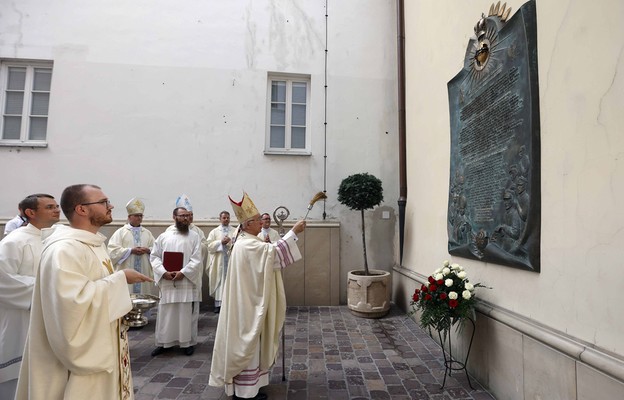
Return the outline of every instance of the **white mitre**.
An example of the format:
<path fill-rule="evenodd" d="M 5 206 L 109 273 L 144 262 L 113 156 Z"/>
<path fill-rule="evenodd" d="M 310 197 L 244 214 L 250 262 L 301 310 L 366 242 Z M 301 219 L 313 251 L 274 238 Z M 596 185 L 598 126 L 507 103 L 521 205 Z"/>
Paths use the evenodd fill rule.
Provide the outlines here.
<path fill-rule="evenodd" d="M 185 194 L 181 194 L 176 200 L 175 204 L 175 208 L 177 208 L 181 207 L 185 209 L 190 212 L 193 212 L 189 197 Z"/>
<path fill-rule="evenodd" d="M 126 204 L 126 208 L 128 215 L 139 214 L 143 214 L 143 213 L 145 209 L 145 205 L 140 199 L 136 197 L 132 199 Z"/>
<path fill-rule="evenodd" d="M 235 214 L 239 223 L 241 223 L 259 214 L 259 213 L 255 205 L 249 196 L 244 191 L 243 198 L 240 202 L 235 202 L 232 198 L 228 196 L 232 207 Z"/>

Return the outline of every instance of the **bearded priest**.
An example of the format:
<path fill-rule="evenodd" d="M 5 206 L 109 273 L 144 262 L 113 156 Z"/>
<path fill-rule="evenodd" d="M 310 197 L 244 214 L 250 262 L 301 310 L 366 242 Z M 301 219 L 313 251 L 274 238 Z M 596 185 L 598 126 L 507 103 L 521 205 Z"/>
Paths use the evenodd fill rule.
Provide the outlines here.
<path fill-rule="evenodd" d="M 43 247 L 34 285 L 29 329 L 15 399 L 20 400 L 62 399 L 67 400 L 134 400 L 129 354 L 128 327 L 123 324 L 123 317 L 133 308 L 127 284 L 153 282 L 151 278 L 132 269 L 115 272 L 104 242 L 107 238 L 98 232 L 101 227 L 111 222 L 113 205 L 98 185 L 79 184 L 66 187 L 61 196 L 61 207 L 71 226 L 58 225 L 55 229 L 42 233 Z"/>

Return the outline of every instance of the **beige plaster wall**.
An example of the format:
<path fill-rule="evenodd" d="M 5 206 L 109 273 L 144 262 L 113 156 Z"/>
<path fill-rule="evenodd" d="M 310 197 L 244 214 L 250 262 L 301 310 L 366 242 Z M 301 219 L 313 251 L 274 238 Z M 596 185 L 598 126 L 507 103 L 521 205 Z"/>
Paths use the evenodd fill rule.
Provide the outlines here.
<path fill-rule="evenodd" d="M 480 318 L 473 357 L 478 360 L 470 369 L 499 398 L 588 398 L 592 387 L 601 389 L 593 395 L 605 399 L 624 390 L 624 321 L 620 305 L 620 295 L 624 287 L 622 264 L 624 253 L 624 214 L 621 210 L 621 199 L 624 194 L 624 114 L 621 109 L 624 101 L 624 3 L 618 0 L 598 2 L 550 1 L 537 3 L 539 84 L 541 121 L 541 274 L 455 257 L 451 261 L 463 264 L 473 282 L 483 282 L 494 289 L 478 291 L 478 296 L 487 301 L 490 319 Z M 461 69 L 468 41 L 482 12 L 488 13 L 489 1 L 431 0 L 406 3 L 408 194 L 403 268 L 395 268 L 395 301 L 406 308 L 418 280 L 429 274 L 450 256 L 447 251 L 446 214 L 448 192 L 450 135 L 447 84 Z M 545 366 L 558 370 L 556 383 L 540 372 Z M 507 1 L 515 13 L 523 1 Z"/>
<path fill-rule="evenodd" d="M 84 182 L 100 185 L 115 206 L 113 218 L 124 219 L 123 204 L 136 195 L 147 203 L 145 220 L 169 220 L 175 199 L 183 192 L 190 196 L 197 222 L 214 220 L 221 209 L 231 210 L 226 196 L 238 197 L 246 190 L 260 210 L 272 210 L 281 205 L 289 208 L 291 220 L 303 217 L 313 194 L 325 189 L 329 198 L 312 208 L 307 220 L 340 223 L 341 235 L 335 239 L 343 268 L 334 282 L 342 286 L 339 295 L 345 305 L 347 271 L 362 268 L 360 215 L 337 202 L 337 189 L 342 179 L 354 173 L 370 172 L 383 181 L 386 217 L 366 211 L 370 264 L 389 271 L 394 263 L 396 201 L 398 194 L 397 127 L 396 0 L 285 1 L 255 0 L 173 2 L 169 0 L 110 1 L 104 2 L 30 0 L 13 2 L 0 10 L 0 58 L 48 60 L 54 63 L 46 148 L 0 146 L 0 173 L 4 190 L 0 200 L 0 222 L 15 217 L 17 201 L 30 193 L 49 192 L 58 198 L 66 185 Z M 267 77 L 275 72 L 310 76 L 309 122 L 310 154 L 306 156 L 264 154 L 267 111 Z"/>
<path fill-rule="evenodd" d="M 621 110 L 624 103 L 624 2 L 612 0 L 599 3 L 556 1 L 537 3 L 539 76 L 541 120 L 542 237 L 541 274 L 459 258 L 452 260 L 464 265 L 473 281 L 487 283 L 493 290 L 480 290 L 479 296 L 491 303 L 616 354 L 624 355 L 624 324 L 618 298 L 624 286 L 622 263 L 624 252 L 624 214 L 621 210 L 621 199 L 624 194 L 624 114 Z M 484 1 L 432 1 L 406 2 L 407 93 L 408 197 L 403 267 L 428 276 L 448 256 L 447 248 L 446 215 L 449 177 L 449 118 L 446 83 L 460 71 L 468 41 L 482 12 L 487 12 L 491 3 Z M 516 11 L 523 2 L 507 2 Z"/>
<path fill-rule="evenodd" d="M 611 0 L 599 3 L 559 1 L 537 2 L 539 83 L 541 123 L 541 177 L 542 211 L 541 274 L 460 258 L 452 260 L 465 266 L 473 282 L 483 282 L 494 289 L 479 291 L 478 295 L 485 300 L 477 320 L 477 333 L 468 368 L 499 399 L 576 398 L 613 399 L 624 391 L 624 324 L 619 297 L 624 287 L 624 276 L 621 272 L 624 252 L 624 214 L 620 209 L 620 199 L 624 193 L 624 115 L 621 111 L 624 100 L 624 2 Z M 445 259 L 451 258 L 447 251 L 446 215 L 448 190 L 450 137 L 447 84 L 461 69 L 468 41 L 482 12 L 487 13 L 491 3 L 484 1 L 432 0 L 406 3 L 408 196 L 403 268 L 395 268 L 394 297 L 399 306 L 408 307 L 412 290 Z M 466 337 L 455 340 L 459 352 L 466 347 Z M 507 2 L 515 13 L 523 2 Z"/>
<path fill-rule="evenodd" d="M 338 305 L 340 298 L 340 225 L 335 222 L 316 222 L 310 221 L 304 233 L 299 235 L 298 245 L 303 259 L 286 268 L 283 272 L 284 284 L 288 306 L 323 306 Z M 156 237 L 170 225 L 170 221 L 145 221 L 144 225 Z M 104 226 L 100 232 L 109 238 L 124 222 L 115 220 L 112 224 Z M 212 305 L 214 301 L 210 296 L 208 290 L 208 279 L 204 274 L 202 293 L 203 303 Z M 218 221 L 197 222 L 197 226 L 208 236 L 211 230 L 218 226 Z M 293 221 L 286 221 L 284 225 L 287 230 L 293 226 Z"/>

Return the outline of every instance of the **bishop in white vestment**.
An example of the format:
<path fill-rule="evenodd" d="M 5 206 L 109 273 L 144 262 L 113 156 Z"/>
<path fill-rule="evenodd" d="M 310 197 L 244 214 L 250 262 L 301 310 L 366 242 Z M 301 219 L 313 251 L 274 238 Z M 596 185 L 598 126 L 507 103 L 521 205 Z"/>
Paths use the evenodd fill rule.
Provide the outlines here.
<path fill-rule="evenodd" d="M 150 231 L 141 225 L 145 208 L 144 203 L 139 199 L 133 198 L 126 205 L 126 209 L 128 213 L 128 223 L 113 233 L 108 242 L 108 250 L 114 266 L 116 270 L 133 269 L 153 278 L 153 273 L 150 261 L 150 253 L 154 243 L 154 237 Z M 158 295 L 158 289 L 152 282 L 129 284 L 129 289 L 131 293 L 142 294 Z"/>
<path fill-rule="evenodd" d="M 274 243 L 266 243 L 257 236 L 262 226 L 261 218 L 249 197 L 245 194 L 241 203 L 232 202 L 234 210 L 241 224 L 242 231 L 236 240 L 231 253 L 227 276 L 224 283 L 223 301 L 218 323 L 209 380 L 209 386 L 225 387 L 225 393 L 229 396 L 233 395 L 237 398 L 266 398 L 258 389 L 269 384 L 269 370 L 274 363 L 278 352 L 280 332 L 285 319 L 286 301 L 280 268 L 287 266 L 302 258 L 296 243 L 297 235 L 305 229 L 305 221 L 299 221 L 283 238 Z"/>

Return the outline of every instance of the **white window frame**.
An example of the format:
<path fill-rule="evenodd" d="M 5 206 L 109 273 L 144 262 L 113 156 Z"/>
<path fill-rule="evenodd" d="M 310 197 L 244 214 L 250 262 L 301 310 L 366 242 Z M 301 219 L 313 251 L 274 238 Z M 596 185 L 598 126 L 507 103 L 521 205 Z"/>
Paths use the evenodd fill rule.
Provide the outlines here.
<path fill-rule="evenodd" d="M 53 62 L 49 61 L 15 60 L 7 59 L 0 59 L 0 147 L 4 147 L 8 146 L 15 147 L 47 147 L 47 143 L 48 133 L 46 128 L 46 138 L 42 140 L 33 140 L 28 138 L 29 134 L 31 117 L 40 117 L 31 115 L 32 98 L 33 93 L 34 73 L 35 69 L 49 69 L 53 75 Z M 10 67 L 15 67 L 26 68 L 26 75 L 24 91 L 24 101 L 22 109 L 20 135 L 19 139 L 3 139 L 4 119 L 6 108 L 6 96 L 8 75 Z M 48 113 L 45 117 L 48 119 L 47 123 L 49 123 L 49 108 Z M 51 93 L 51 89 L 45 93 Z"/>
<path fill-rule="evenodd" d="M 311 144 L 311 129 L 310 116 L 311 80 L 310 75 L 296 74 L 283 74 L 269 73 L 267 81 L 267 100 L 266 123 L 265 146 L 264 154 L 293 155 L 311 155 L 310 142 Z M 272 84 L 276 81 L 282 81 L 286 82 L 286 99 L 285 122 L 285 145 L 283 148 L 279 147 L 271 147 L 270 139 L 271 129 L 271 99 Z M 305 148 L 291 148 L 291 139 L 292 135 L 291 130 L 292 126 L 291 122 L 292 114 L 292 86 L 293 82 L 302 83 L 306 84 Z"/>

